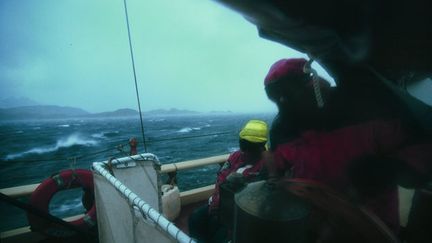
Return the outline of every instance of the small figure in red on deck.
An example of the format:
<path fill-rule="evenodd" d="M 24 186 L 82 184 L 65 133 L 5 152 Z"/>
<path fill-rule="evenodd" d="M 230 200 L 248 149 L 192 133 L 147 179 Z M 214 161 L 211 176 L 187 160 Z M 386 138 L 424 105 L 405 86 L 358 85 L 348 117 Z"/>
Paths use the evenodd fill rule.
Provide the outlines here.
<path fill-rule="evenodd" d="M 134 137 L 133 137 L 129 139 L 130 152 L 129 155 L 136 155 L 137 153 L 137 148 L 138 142 L 136 138 Z"/>
<path fill-rule="evenodd" d="M 245 181 L 251 181 L 259 178 L 261 170 L 263 166 L 262 154 L 266 149 L 268 130 L 266 122 L 259 120 L 249 120 L 239 134 L 239 143 L 240 149 L 230 155 L 228 159 L 218 173 L 214 193 L 209 199 L 208 204 L 196 209 L 192 214 L 189 220 L 189 232 L 191 237 L 196 239 L 200 242 L 226 242 L 229 230 L 221 223 L 219 218 L 220 214 L 219 210 L 220 202 L 220 186 L 228 181 L 231 176 L 235 175 Z"/>

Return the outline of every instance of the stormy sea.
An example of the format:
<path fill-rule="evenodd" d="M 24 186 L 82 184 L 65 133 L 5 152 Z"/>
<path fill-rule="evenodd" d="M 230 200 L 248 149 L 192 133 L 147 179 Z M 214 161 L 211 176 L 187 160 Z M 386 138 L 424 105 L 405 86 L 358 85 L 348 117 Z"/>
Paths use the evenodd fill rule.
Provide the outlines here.
<path fill-rule="evenodd" d="M 0 121 L 0 188 L 4 188 L 39 183 L 54 174 L 66 169 L 75 168 L 91 169 L 92 162 L 122 157 L 129 154 L 128 140 L 132 137 L 138 138 L 138 153 L 145 153 L 141 130 L 140 119 L 136 118 L 106 118 L 33 120 L 11 121 Z M 261 119 L 266 121 L 270 124 L 274 114 L 210 114 L 144 117 L 143 121 L 147 152 L 155 154 L 162 164 L 201 158 L 230 153 L 238 149 L 238 133 L 244 123 L 251 119 Z M 50 213 L 59 217 L 67 217 L 85 212 L 81 202 L 82 190 L 77 189 L 58 192 L 50 203 Z M 178 187 L 181 191 L 208 185 L 214 183 L 219 166 L 216 165 L 198 169 L 179 172 L 177 176 Z M 1 201 L 0 206 L 0 232 L 27 225 L 26 215 L 24 211 Z M 28 202 L 28 198 L 20 198 L 24 202 Z"/>

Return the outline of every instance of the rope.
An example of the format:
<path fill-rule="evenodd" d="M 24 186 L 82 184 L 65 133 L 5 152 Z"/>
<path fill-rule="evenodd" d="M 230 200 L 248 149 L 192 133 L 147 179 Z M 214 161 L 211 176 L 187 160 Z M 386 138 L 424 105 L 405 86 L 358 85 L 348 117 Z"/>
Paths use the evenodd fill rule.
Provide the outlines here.
<path fill-rule="evenodd" d="M 159 228 L 179 242 L 183 243 L 190 242 L 195 242 L 195 241 L 169 221 L 156 210 L 153 208 L 146 202 L 140 198 L 134 193 L 113 176 L 111 176 L 107 170 L 103 168 L 103 163 L 94 163 L 92 168 L 96 171 L 108 181 L 112 185 L 116 188 L 116 190 L 126 197 L 129 203 L 133 206 L 137 206 L 141 212 L 145 214 L 145 217 L 154 222 Z"/>
<path fill-rule="evenodd" d="M 318 107 L 321 108 L 324 106 L 324 101 L 322 97 L 321 90 L 320 91 L 319 77 L 316 70 L 311 67 L 311 63 L 313 62 L 313 59 L 310 59 L 305 65 L 303 69 L 304 73 L 308 73 L 312 75 L 312 81 L 314 90 L 315 98 Z"/>
<path fill-rule="evenodd" d="M 146 144 L 143 121 L 141 108 L 137 81 L 135 65 L 133 51 L 130 29 L 129 20 L 126 0 L 124 0 L 124 6 L 126 22 L 128 34 L 129 46 L 131 59 L 133 72 L 134 78 L 135 88 L 138 106 L 140 118 L 141 131 L 143 139 L 144 151 L 147 152 L 147 148 Z"/>

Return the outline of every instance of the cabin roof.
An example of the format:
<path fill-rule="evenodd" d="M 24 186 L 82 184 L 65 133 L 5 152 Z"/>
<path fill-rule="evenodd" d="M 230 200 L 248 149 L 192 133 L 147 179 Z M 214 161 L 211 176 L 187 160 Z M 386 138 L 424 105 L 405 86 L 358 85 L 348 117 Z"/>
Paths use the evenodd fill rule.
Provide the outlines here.
<path fill-rule="evenodd" d="M 398 0 L 349 0 L 335 0 L 329 1 L 315 0 L 292 1 L 288 0 L 216 0 L 242 14 L 246 19 L 257 26 L 260 37 L 275 41 L 308 54 L 319 62 L 332 74 L 337 76 L 338 72 L 347 65 L 359 66 L 364 65 L 370 66 L 384 74 L 389 74 L 393 79 L 406 72 L 414 72 L 419 75 L 425 73 L 430 74 L 432 70 L 432 16 L 429 12 L 432 6 L 431 1 L 423 0 L 402 1 Z"/>

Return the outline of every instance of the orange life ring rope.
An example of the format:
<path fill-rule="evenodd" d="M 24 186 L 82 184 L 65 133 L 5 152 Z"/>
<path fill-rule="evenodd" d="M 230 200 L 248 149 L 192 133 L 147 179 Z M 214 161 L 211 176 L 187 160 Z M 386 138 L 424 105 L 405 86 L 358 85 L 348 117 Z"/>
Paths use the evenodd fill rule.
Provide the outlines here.
<path fill-rule="evenodd" d="M 49 214 L 49 204 L 54 195 L 58 192 L 64 190 L 81 187 L 85 190 L 86 193 L 90 193 L 94 195 L 94 191 L 93 176 L 91 170 L 78 169 L 73 170 L 65 170 L 44 180 L 35 190 L 32 194 L 30 200 L 30 204 L 34 207 Z M 32 230 L 44 232 L 49 235 L 62 236 L 69 235 L 66 233 L 62 233 L 58 226 L 34 215 L 28 214 L 27 216 Z M 89 229 L 96 225 L 96 207 L 93 199 L 92 206 L 87 211 L 84 216 L 69 223 L 84 229 Z"/>

